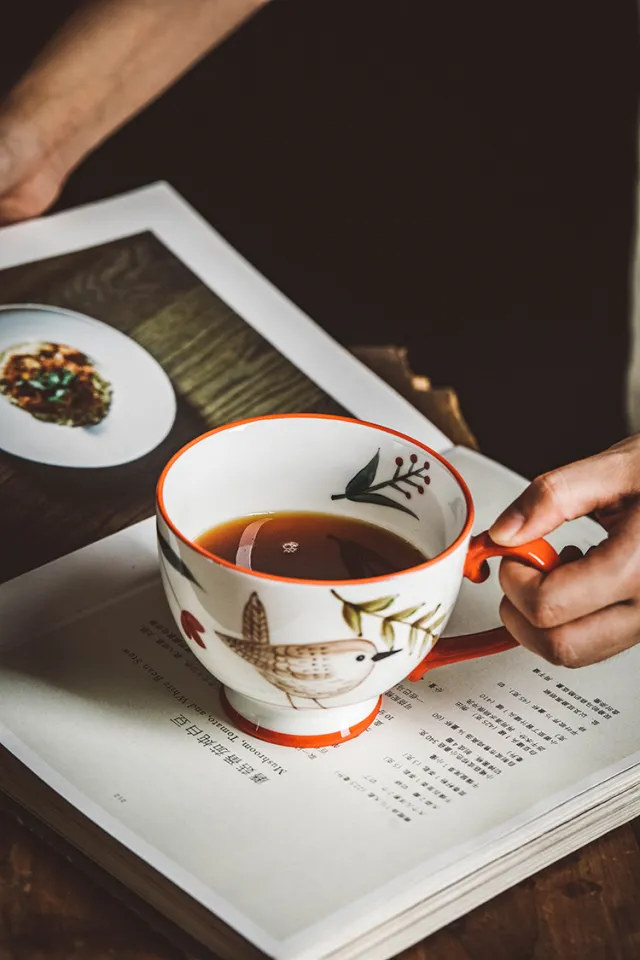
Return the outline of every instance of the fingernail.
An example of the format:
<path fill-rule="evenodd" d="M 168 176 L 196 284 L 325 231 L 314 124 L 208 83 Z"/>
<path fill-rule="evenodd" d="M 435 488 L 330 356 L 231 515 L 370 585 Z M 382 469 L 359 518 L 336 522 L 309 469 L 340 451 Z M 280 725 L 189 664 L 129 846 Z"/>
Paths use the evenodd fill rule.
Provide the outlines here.
<path fill-rule="evenodd" d="M 489 530 L 489 535 L 495 542 L 503 545 L 507 545 L 512 541 L 523 526 L 525 522 L 525 517 L 519 512 L 510 510 L 497 519 Z"/>

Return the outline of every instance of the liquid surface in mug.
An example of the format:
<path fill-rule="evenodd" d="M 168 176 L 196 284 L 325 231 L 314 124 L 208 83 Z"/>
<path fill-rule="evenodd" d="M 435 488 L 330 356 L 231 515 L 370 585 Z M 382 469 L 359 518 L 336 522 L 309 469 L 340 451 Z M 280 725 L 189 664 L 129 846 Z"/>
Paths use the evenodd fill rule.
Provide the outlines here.
<path fill-rule="evenodd" d="M 420 565 L 429 559 L 421 550 L 403 538 L 379 526 L 346 516 L 311 512 L 276 512 L 237 518 L 211 528 L 196 539 L 196 543 L 208 552 L 236 565 L 270 575 L 310 580 L 339 580 L 362 579 L 393 574 Z"/>

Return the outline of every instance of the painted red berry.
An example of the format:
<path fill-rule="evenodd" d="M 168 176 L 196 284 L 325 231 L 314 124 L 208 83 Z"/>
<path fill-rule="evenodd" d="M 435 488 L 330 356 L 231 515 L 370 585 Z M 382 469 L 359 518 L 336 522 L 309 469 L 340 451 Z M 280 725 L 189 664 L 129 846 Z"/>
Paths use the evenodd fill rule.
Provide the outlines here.
<path fill-rule="evenodd" d="M 425 461 L 423 467 L 424 465 L 424 469 L 426 470 L 430 469 L 430 463 L 427 461 Z"/>
<path fill-rule="evenodd" d="M 418 458 L 416 454 L 411 454 L 410 459 L 411 463 L 415 464 L 417 462 Z"/>
<path fill-rule="evenodd" d="M 424 481 L 425 485 L 429 485 L 431 481 L 431 478 L 428 476 L 427 475 L 424 479 Z"/>
<path fill-rule="evenodd" d="M 180 617 L 180 621 L 183 631 L 188 638 L 193 641 L 201 647 L 206 649 L 205 645 L 200 635 L 206 630 L 200 623 L 195 616 L 188 611 L 182 610 Z"/>
<path fill-rule="evenodd" d="M 423 487 L 419 487 L 417 488 L 420 495 L 422 495 L 424 494 L 424 490 Z"/>
<path fill-rule="evenodd" d="M 395 463 L 396 461 L 397 466 L 401 467 L 403 464 L 403 458 L 401 457 L 397 457 Z"/>

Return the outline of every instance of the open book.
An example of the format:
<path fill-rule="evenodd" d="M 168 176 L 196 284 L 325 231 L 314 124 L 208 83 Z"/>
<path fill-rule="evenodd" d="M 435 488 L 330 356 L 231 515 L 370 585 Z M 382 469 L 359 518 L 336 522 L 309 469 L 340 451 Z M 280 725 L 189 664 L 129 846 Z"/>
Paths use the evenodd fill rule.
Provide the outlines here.
<path fill-rule="evenodd" d="M 73 428 L 52 416 L 41 420 L 21 403 L 20 386 L 0 399 L 0 456 L 4 584 L 0 589 L 0 782 L 3 791 L 196 940 L 223 958 L 273 957 L 282 960 L 384 960 L 531 873 L 640 812 L 640 647 L 603 664 L 573 672 L 550 666 L 522 649 L 435 670 L 388 693 L 374 725 L 357 739 L 334 748 L 300 750 L 268 745 L 236 731 L 220 709 L 218 684 L 189 653 L 170 617 L 159 581 L 152 507 L 158 468 L 190 437 L 220 423 L 268 412 L 340 411 L 403 431 L 443 453 L 469 482 L 477 507 L 477 533 L 523 488 L 525 481 L 475 452 L 456 447 L 410 405 L 328 337 L 242 259 L 166 185 L 155 185 L 127 196 L 0 231 L 0 356 L 19 346 L 40 362 L 52 341 L 84 354 L 84 372 L 96 390 L 92 424 Z M 494 564 L 492 577 L 482 586 L 465 583 L 447 634 L 457 636 L 498 627 L 499 587 Z M 556 547 L 572 542 L 584 549 L 604 536 L 598 525 L 583 519 L 567 525 L 550 538 Z M 47 374 L 47 397 L 80 418 L 62 382 Z M 61 557 L 69 543 L 82 548 Z"/>

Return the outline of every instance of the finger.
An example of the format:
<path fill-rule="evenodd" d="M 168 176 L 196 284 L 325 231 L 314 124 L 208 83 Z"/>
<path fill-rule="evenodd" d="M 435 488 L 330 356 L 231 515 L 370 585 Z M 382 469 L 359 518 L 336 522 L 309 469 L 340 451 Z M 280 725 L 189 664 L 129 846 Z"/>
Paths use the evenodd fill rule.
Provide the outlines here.
<path fill-rule="evenodd" d="M 604 508 L 640 492 L 640 472 L 637 454 L 624 447 L 618 447 L 543 475 L 535 480 L 527 488 L 499 517 L 489 530 L 490 537 L 498 544 L 514 546 L 546 535 L 565 522 L 587 514 L 596 509 Z"/>
<path fill-rule="evenodd" d="M 563 564 L 574 562 L 579 559 L 582 558 L 583 554 L 582 550 L 578 547 L 573 545 L 568 545 L 562 549 L 559 555 L 559 559 L 560 565 L 565 565 Z"/>
<path fill-rule="evenodd" d="M 579 559 L 563 564 L 546 574 L 512 560 L 503 560 L 499 573 L 500 583 L 504 593 L 532 625 L 544 629 L 552 628 L 588 615 L 608 606 L 640 596 L 640 513 L 637 509 L 627 520 L 626 526 L 615 536 L 611 537 Z"/>
<path fill-rule="evenodd" d="M 505 596 L 501 604 L 500 617 L 511 636 L 527 649 L 555 665 L 572 668 L 590 665 L 611 657 L 633 646 L 640 641 L 640 609 L 636 603 L 617 604 L 575 621 L 549 630 L 535 628 Z"/>

